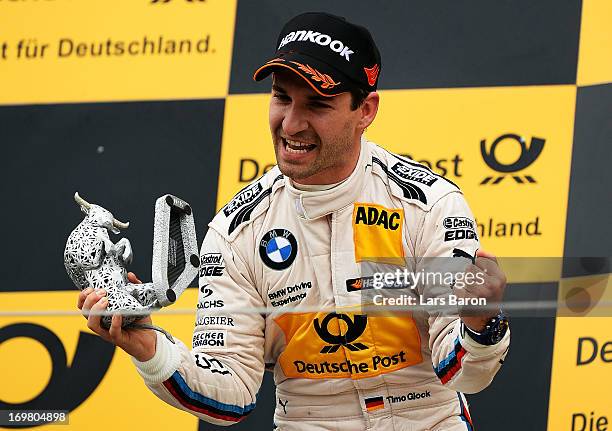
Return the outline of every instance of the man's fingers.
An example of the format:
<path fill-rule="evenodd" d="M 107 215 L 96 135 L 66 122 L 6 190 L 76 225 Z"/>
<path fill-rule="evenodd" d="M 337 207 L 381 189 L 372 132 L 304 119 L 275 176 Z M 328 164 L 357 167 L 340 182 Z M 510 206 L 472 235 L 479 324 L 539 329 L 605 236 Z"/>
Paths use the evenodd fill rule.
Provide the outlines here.
<path fill-rule="evenodd" d="M 82 310 L 85 301 L 88 295 L 92 292 L 93 292 L 93 288 L 89 287 L 86 288 L 79 292 L 77 303 L 77 307 Z"/>
<path fill-rule="evenodd" d="M 106 296 L 105 290 L 101 289 L 97 289 L 90 293 L 86 298 L 81 309 L 83 314 L 87 319 L 89 312 L 92 308 L 101 298 Z"/>
<path fill-rule="evenodd" d="M 101 298 L 106 296 L 106 291 L 103 289 L 96 289 L 88 295 L 87 296 L 84 301 L 82 310 L 88 310 L 92 308 L 94 304 L 96 304 L 100 299 Z"/>
<path fill-rule="evenodd" d="M 470 276 L 463 276 L 466 278 L 463 282 L 461 287 L 467 291 L 473 294 L 483 293 L 486 289 L 487 280 L 491 277 L 481 268 L 474 264 L 469 264 L 466 268 L 464 274 L 470 274 Z"/>
<path fill-rule="evenodd" d="M 118 314 L 113 314 L 111 324 L 109 331 L 110 337 L 114 344 L 118 345 L 121 342 L 123 334 L 122 331 L 122 315 Z"/>
<path fill-rule="evenodd" d="M 101 297 L 91 308 L 91 313 L 89 314 L 87 326 L 95 333 L 101 336 L 105 340 L 109 341 L 108 331 L 101 327 L 100 323 L 102 315 L 97 314 L 104 311 L 108 305 L 108 299 L 105 297 Z"/>
<path fill-rule="evenodd" d="M 128 274 L 127 276 L 129 281 L 132 283 L 138 284 L 142 284 L 142 281 L 132 272 L 128 272 Z"/>
<path fill-rule="evenodd" d="M 476 253 L 476 257 L 480 257 L 488 259 L 494 261 L 496 265 L 498 263 L 497 260 L 496 256 L 489 252 L 481 249 L 478 249 Z"/>
<path fill-rule="evenodd" d="M 467 278 L 462 285 L 466 292 L 475 297 L 486 298 L 488 302 L 491 300 L 500 301 L 506 284 L 506 278 L 504 274 L 494 261 L 488 259 L 479 257 L 475 265 L 471 265 L 466 269 L 466 273 L 474 274 L 468 282 Z"/>
<path fill-rule="evenodd" d="M 495 256 L 487 252 L 482 252 L 479 250 L 476 256 L 475 265 L 488 274 L 488 275 L 503 278 L 504 275 L 500 268 L 497 260 Z"/>

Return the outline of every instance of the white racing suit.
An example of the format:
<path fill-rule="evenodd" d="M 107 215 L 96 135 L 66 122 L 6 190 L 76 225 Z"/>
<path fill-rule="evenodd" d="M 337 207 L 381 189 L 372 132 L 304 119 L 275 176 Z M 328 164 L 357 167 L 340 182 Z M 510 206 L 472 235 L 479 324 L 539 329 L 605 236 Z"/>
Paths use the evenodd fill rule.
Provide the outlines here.
<path fill-rule="evenodd" d="M 357 168 L 346 181 L 329 190 L 304 192 L 295 188 L 275 167 L 235 196 L 213 219 L 201 249 L 200 294 L 191 350 L 182 343 L 173 344 L 158 334 L 156 355 L 145 363 L 134 361 L 149 388 L 164 401 L 214 424 L 232 425 L 253 411 L 265 368 L 273 369 L 277 389 L 274 425 L 283 430 L 473 430 L 464 393 L 476 393 L 490 384 L 509 348 L 509 330 L 498 344 L 484 347 L 460 332 L 460 318 L 436 313 L 388 312 L 369 315 L 359 312 L 364 285 L 360 263 L 380 257 L 399 258 L 418 271 L 424 256 L 452 257 L 458 250 L 473 257 L 479 246 L 472 215 L 458 187 L 423 166 L 390 153 L 363 139 Z M 307 311 L 291 314 L 292 307 L 304 307 Z M 274 312 L 266 314 L 259 310 L 269 307 Z"/>

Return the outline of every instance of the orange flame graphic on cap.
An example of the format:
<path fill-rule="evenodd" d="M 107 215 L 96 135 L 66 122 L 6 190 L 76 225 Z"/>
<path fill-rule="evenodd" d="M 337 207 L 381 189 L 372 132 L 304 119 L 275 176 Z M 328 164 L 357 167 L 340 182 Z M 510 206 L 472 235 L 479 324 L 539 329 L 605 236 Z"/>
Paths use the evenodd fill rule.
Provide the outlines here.
<path fill-rule="evenodd" d="M 327 74 L 321 73 L 316 69 L 308 65 L 305 65 L 295 61 L 291 61 L 291 63 L 296 64 L 299 69 L 310 75 L 311 79 L 315 81 L 320 83 L 321 88 L 326 89 L 330 89 L 340 84 L 342 82 L 335 82 L 332 77 Z"/>

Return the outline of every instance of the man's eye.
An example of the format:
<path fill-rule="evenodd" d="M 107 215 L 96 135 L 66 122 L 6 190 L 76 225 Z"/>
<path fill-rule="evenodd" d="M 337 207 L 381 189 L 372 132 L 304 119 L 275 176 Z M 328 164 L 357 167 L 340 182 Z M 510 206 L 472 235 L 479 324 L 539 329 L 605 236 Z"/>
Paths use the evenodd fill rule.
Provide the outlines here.
<path fill-rule="evenodd" d="M 278 94 L 274 94 L 274 96 L 273 97 L 280 101 L 287 102 L 285 101 L 290 101 L 290 98 L 286 95 Z"/>

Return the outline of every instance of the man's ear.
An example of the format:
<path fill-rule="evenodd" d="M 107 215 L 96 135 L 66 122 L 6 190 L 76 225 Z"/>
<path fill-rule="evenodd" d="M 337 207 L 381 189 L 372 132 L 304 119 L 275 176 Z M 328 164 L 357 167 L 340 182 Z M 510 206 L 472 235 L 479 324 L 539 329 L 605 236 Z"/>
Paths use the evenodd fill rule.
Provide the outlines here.
<path fill-rule="evenodd" d="M 376 116 L 378 110 L 379 102 L 379 96 L 377 92 L 371 92 L 365 99 L 362 104 L 358 109 L 360 110 L 361 116 L 358 124 L 358 128 L 363 130 L 369 126 L 374 120 Z"/>

